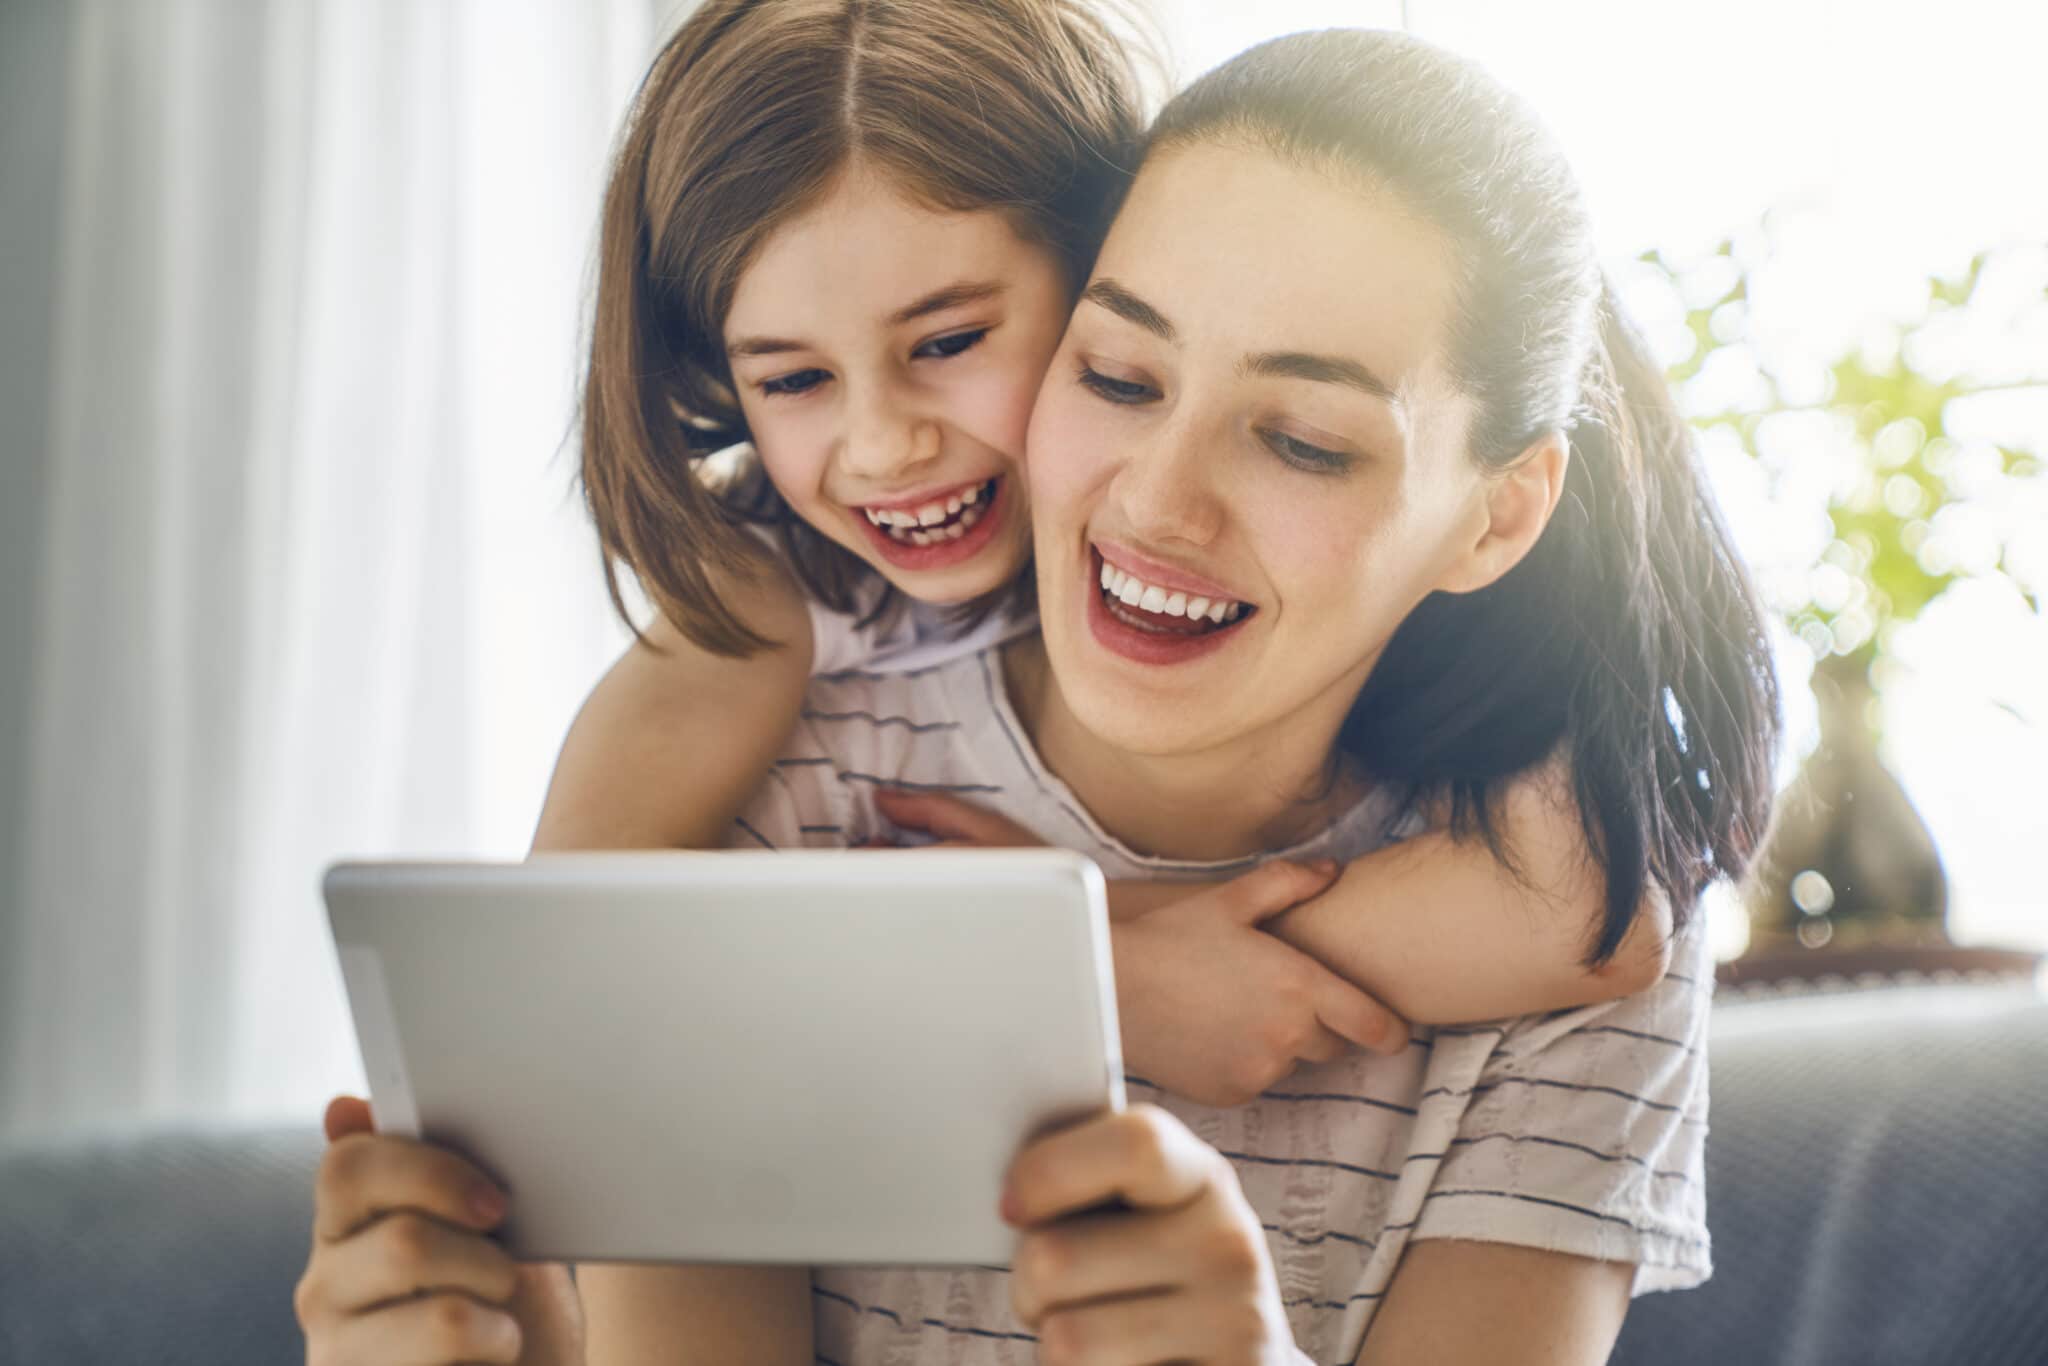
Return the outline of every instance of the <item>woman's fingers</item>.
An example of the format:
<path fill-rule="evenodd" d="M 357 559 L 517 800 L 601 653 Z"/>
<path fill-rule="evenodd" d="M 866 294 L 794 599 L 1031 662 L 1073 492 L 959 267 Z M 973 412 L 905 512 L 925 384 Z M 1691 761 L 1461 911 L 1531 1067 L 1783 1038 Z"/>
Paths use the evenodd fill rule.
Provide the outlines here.
<path fill-rule="evenodd" d="M 1169 1294 L 1148 1294 L 1107 1301 L 1065 1304 L 1045 1315 L 1035 1326 L 1040 1339 L 1038 1359 L 1042 1366 L 1145 1366 L 1160 1362 L 1241 1362 L 1270 1360 L 1271 1328 L 1256 1308 L 1244 1302 Z"/>
<path fill-rule="evenodd" d="M 374 1133 L 373 1119 L 368 1101 L 359 1097 L 339 1094 L 330 1101 L 324 1115 L 324 1127 L 327 1140 L 331 1143 L 352 1133 Z"/>
<path fill-rule="evenodd" d="M 511 1298 L 518 1284 L 518 1263 L 497 1244 L 477 1234 L 410 1211 L 387 1215 L 329 1249 L 316 1274 L 321 1283 L 307 1291 L 332 1312 L 358 1313 L 392 1301 L 434 1291 L 460 1291 L 488 1304 L 505 1305 Z"/>
<path fill-rule="evenodd" d="M 886 788 L 877 790 L 875 798 L 878 809 L 894 826 L 924 832 L 948 843 L 993 848 L 1034 847 L 1045 843 L 1034 833 L 1004 817 L 948 795 L 936 793 L 915 793 Z"/>
<path fill-rule="evenodd" d="M 467 1362 L 514 1363 L 519 1359 L 522 1333 L 514 1316 L 502 1309 L 480 1303 L 457 1291 L 435 1293 L 368 1313 L 349 1316 L 321 1332 L 318 1362 L 342 1366 L 445 1366 Z"/>
<path fill-rule="evenodd" d="M 480 1232 L 492 1228 L 502 1219 L 507 1203 L 505 1194 L 477 1167 L 443 1148 L 406 1139 L 351 1132 L 331 1144 L 324 1155 L 316 1179 L 315 1237 L 329 1242 L 346 1237 L 381 1215 L 405 1208 Z"/>
<path fill-rule="evenodd" d="M 1070 1217 L 1023 1233 L 1014 1258 L 1011 1301 L 1019 1318 L 1033 1327 L 1051 1307 L 1123 1296 L 1169 1293 L 1208 1278 L 1202 1223 L 1185 1207 L 1160 1211 L 1126 1211 Z"/>
<path fill-rule="evenodd" d="M 1224 1161 L 1217 1152 L 1194 1137 L 1177 1119 L 1155 1107 L 1139 1105 L 1121 1112 L 1101 1115 L 1034 1141 L 1016 1157 L 1006 1179 L 1001 1214 L 1015 1226 L 1029 1227 L 1117 1201 L 1141 1209 L 1169 1209 L 1196 1199 Z"/>

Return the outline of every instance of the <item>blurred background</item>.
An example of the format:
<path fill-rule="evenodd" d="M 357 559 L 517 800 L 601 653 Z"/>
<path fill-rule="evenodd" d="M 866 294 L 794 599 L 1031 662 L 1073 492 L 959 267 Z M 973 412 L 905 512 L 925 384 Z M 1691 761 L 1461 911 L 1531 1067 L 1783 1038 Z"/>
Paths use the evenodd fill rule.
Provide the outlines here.
<path fill-rule="evenodd" d="M 623 645 L 572 483 L 576 375 L 604 159 L 631 90 L 683 6 L 664 0 L 0 0 L 0 1134 L 196 1118 L 309 1120 L 360 1076 L 316 889 L 320 868 L 342 854 L 521 854 L 556 750 L 578 701 Z M 1713 4 L 1158 0 L 1155 10 L 1183 78 L 1268 35 L 1337 23 L 1403 26 L 1482 61 L 1536 104 L 1573 154 L 1622 295 L 1672 371 L 1729 518 L 1775 615 L 1788 715 L 1782 829 L 1755 888 L 1715 898 L 1712 926 L 1731 981 L 1813 967 L 2029 972 L 2048 935 L 2033 858 L 2048 835 L 2048 476 L 2048 196 L 2038 71 L 2048 20 L 1993 0 L 1926 6 L 1742 0 Z"/>

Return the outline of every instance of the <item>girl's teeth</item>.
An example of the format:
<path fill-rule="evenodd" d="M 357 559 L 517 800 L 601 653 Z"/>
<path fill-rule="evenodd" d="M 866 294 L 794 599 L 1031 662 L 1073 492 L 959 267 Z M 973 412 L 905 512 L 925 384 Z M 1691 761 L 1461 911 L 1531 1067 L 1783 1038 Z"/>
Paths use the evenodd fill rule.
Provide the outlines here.
<path fill-rule="evenodd" d="M 1118 590 L 1117 595 L 1126 606 L 1137 606 L 1142 598 L 1145 586 L 1134 577 L 1127 575 Z"/>
<path fill-rule="evenodd" d="M 1184 614 L 1187 603 L 1186 594 L 1175 593 L 1167 598 L 1160 610 L 1169 615 L 1179 616 Z"/>
<path fill-rule="evenodd" d="M 979 499 L 982 486 L 976 486 L 964 492 L 961 496 L 962 503 L 968 505 L 975 504 Z"/>
<path fill-rule="evenodd" d="M 938 503 L 930 503 L 918 509 L 915 519 L 918 525 L 927 527 L 939 524 L 944 521 L 948 514 L 944 506 Z"/>
<path fill-rule="evenodd" d="M 1138 604 L 1142 610 L 1153 613 L 1162 613 L 1168 599 L 1167 593 L 1155 586 L 1146 586 L 1143 591 Z"/>
<path fill-rule="evenodd" d="M 1234 604 L 1219 601 L 1212 605 L 1207 615 L 1212 622 L 1220 624 L 1229 617 L 1234 616 Z"/>
<path fill-rule="evenodd" d="M 1209 599 L 1198 597 L 1189 600 L 1185 606 L 1184 615 L 1191 620 L 1206 617 L 1211 604 Z"/>
<path fill-rule="evenodd" d="M 963 498 L 957 495 L 948 499 L 946 505 L 946 515 L 950 516 L 959 513 L 963 506 Z"/>

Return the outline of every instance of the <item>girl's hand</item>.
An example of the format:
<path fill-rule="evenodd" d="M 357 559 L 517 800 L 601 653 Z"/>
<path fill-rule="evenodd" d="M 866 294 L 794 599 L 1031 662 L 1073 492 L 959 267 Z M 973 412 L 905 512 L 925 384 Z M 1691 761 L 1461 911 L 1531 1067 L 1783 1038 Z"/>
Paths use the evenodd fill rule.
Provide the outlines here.
<path fill-rule="evenodd" d="M 1140 1106 L 1089 1120 L 1031 1143 L 1014 1162 L 1007 1178 L 1001 1213 L 1022 1232 L 1013 1267 L 1013 1311 L 1040 1336 L 1038 1360 L 1045 1365 L 1133 1366 L 1168 1361 L 1214 1366 L 1302 1366 L 1306 1359 L 1293 1344 L 1261 1226 L 1226 1159 L 1156 1107 Z"/>
<path fill-rule="evenodd" d="M 1245 1104 L 1304 1062 L 1330 1062 L 1354 1045 L 1390 1055 L 1408 1046 L 1407 1023 L 1366 993 L 1304 953 L 1258 928 L 1262 922 L 1322 893 L 1337 874 L 1334 863 L 1313 866 L 1278 861 L 1111 927 L 1120 1025 L 1128 1069 L 1173 1093 L 1204 1104 L 1227 1107 Z"/>
<path fill-rule="evenodd" d="M 1115 884 L 1129 894 L 1125 906 L 1111 908 L 1111 932 L 1123 1053 L 1130 1070 L 1173 1093 L 1209 1105 L 1228 1107 L 1248 1102 L 1303 1062 L 1331 1061 L 1354 1045 L 1385 1053 L 1400 1052 L 1408 1043 L 1408 1025 L 1396 1014 L 1321 963 L 1260 929 L 1260 924 L 1326 891 L 1339 871 L 1334 863 L 1306 865 L 1275 861 L 1226 883 L 1168 888 L 1157 883 Z M 937 836 L 944 845 L 960 847 L 1017 847 L 1043 844 L 1037 836 L 1003 817 L 949 796 L 881 790 L 876 803 L 892 824 Z"/>
<path fill-rule="evenodd" d="M 1046 841 L 1012 820 L 967 802 L 940 793 L 917 793 L 885 788 L 875 791 L 876 806 L 892 825 L 932 836 L 937 843 L 928 847 L 971 848 L 1024 848 L 1045 846 Z"/>
<path fill-rule="evenodd" d="M 518 1366 L 582 1366 L 583 1324 L 579 1299 L 564 1265 L 516 1263 L 487 1233 L 505 1217 L 505 1197 L 496 1184 L 463 1158 L 431 1144 L 373 1134 L 367 1102 L 344 1095 L 329 1103 L 324 1122 L 330 1143 L 317 1175 L 313 1251 L 294 1295 L 294 1308 L 307 1340 L 307 1366 L 346 1366 L 350 1363 L 514 1363 Z"/>

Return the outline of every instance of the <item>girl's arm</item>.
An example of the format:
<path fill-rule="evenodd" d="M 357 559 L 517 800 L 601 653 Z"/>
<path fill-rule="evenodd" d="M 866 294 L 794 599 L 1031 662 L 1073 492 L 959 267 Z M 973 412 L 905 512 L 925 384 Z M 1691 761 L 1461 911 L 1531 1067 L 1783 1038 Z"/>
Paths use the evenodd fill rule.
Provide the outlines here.
<path fill-rule="evenodd" d="M 1496 828 L 1519 863 L 1520 879 L 1495 859 L 1484 839 L 1453 839 L 1440 812 L 1432 829 L 1352 861 L 1329 890 L 1262 922 L 1262 928 L 1302 951 L 1410 1023 L 1437 1025 L 1474 1022 L 1600 1003 L 1645 990 L 1662 978 L 1669 958 L 1670 908 L 1658 893 L 1647 895 L 1630 930 L 1610 962 L 1591 972 L 1582 965 L 1604 907 L 1605 873 L 1587 849 L 1564 761 L 1556 757 L 1508 785 L 1496 813 Z M 954 798 L 925 796 L 884 805 L 893 820 L 967 843 L 1037 842 L 1035 837 Z M 1119 924 L 1148 918 L 1205 892 L 1201 884 L 1119 881 L 1110 886 L 1110 917 Z M 1187 997 L 1188 1010 L 1207 1011 L 1204 991 Z"/>
<path fill-rule="evenodd" d="M 732 820 L 759 784 L 796 721 L 812 660 L 812 629 L 802 594 L 781 564 L 764 555 L 752 583 L 729 585 L 724 598 L 759 633 L 782 644 L 746 659 L 723 658 L 701 649 L 662 618 L 646 633 L 663 653 L 636 641 L 596 686 L 568 732 L 532 843 L 535 851 L 720 846 Z M 742 1366 L 807 1366 L 813 1359 L 810 1284 L 808 1269 L 587 1263 L 578 1269 L 589 1366 L 646 1366 L 683 1359 L 738 1363 Z"/>
<path fill-rule="evenodd" d="M 1438 827 L 1355 860 L 1329 891 L 1267 923 L 1268 930 L 1318 959 L 1415 1024 L 1463 1023 L 1589 1005 L 1633 994 L 1661 981 L 1669 959 L 1670 907 L 1655 891 L 1646 896 L 1630 931 L 1609 963 L 1590 971 L 1583 965 L 1604 907 L 1605 877 L 1584 840 L 1565 762 L 1559 756 L 1513 782 L 1499 804 L 1497 828 L 1519 864 L 1520 879 L 1493 857 L 1484 839 L 1456 839 Z"/>
<path fill-rule="evenodd" d="M 797 719 L 812 662 L 812 631 L 805 599 L 786 567 L 763 552 L 751 580 L 725 584 L 721 597 L 758 633 L 780 645 L 741 659 L 720 657 L 695 644 L 662 616 L 645 633 L 662 653 L 636 640 L 592 690 L 568 732 L 543 806 L 533 850 L 720 847 L 732 821 L 761 782 Z"/>

